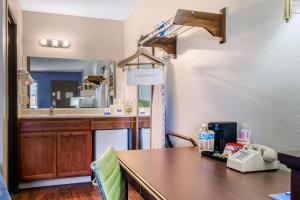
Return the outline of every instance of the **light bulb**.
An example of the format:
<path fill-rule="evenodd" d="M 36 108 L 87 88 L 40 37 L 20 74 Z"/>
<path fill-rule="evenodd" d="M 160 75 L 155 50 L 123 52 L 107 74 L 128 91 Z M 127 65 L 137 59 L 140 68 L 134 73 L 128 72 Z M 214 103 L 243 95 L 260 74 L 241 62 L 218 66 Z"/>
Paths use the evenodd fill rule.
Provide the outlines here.
<path fill-rule="evenodd" d="M 40 40 L 40 45 L 42 46 L 46 46 L 47 44 L 47 40 L 43 38 L 43 39 Z"/>
<path fill-rule="evenodd" d="M 57 41 L 59 40 L 52 40 L 52 46 L 57 47 L 58 47 L 59 42 Z"/>
<path fill-rule="evenodd" d="M 64 40 L 63 43 L 63 47 L 68 48 L 70 46 L 70 42 L 66 40 Z"/>

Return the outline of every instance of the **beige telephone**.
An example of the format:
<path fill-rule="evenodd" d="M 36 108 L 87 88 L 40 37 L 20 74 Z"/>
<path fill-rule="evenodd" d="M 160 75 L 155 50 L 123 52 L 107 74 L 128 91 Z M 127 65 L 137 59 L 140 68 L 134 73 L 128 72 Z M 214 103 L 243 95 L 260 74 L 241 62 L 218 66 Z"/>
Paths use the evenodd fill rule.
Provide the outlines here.
<path fill-rule="evenodd" d="M 247 145 L 242 149 L 232 155 L 228 157 L 227 164 L 228 167 L 236 170 L 242 172 L 250 172 L 257 171 L 272 170 L 280 168 L 278 162 L 277 157 L 277 153 L 272 149 L 268 147 L 262 145 L 254 144 L 249 144 L 251 145 Z"/>

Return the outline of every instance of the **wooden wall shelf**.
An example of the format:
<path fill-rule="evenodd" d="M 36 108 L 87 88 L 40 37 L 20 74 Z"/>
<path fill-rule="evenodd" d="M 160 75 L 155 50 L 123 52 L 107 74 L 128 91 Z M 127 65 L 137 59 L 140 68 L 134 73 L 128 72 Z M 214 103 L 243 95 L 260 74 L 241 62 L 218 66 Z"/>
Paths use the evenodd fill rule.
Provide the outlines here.
<path fill-rule="evenodd" d="M 151 39 L 142 45 L 145 47 L 155 47 L 163 49 L 163 50 L 169 54 L 172 54 L 175 59 L 177 55 L 177 36 L 175 36 L 170 38 L 166 37 L 155 37 Z"/>
<path fill-rule="evenodd" d="M 177 49 L 177 36 L 187 31 L 192 28 L 197 27 L 203 28 L 209 32 L 212 36 L 220 38 L 220 44 L 226 42 L 226 8 L 220 9 L 220 13 L 212 13 L 197 11 L 179 9 L 174 17 L 165 22 L 157 28 L 145 35 L 141 36 L 141 37 L 138 43 L 139 46 L 150 47 L 157 47 L 162 49 L 169 54 L 172 54 L 176 59 Z"/>
<path fill-rule="evenodd" d="M 220 14 L 204 12 L 197 11 L 193 11 L 180 9 L 178 10 L 173 23 L 176 25 L 190 26 L 195 27 L 201 27 L 205 29 L 212 35 L 215 37 L 219 37 L 220 39 L 220 43 L 222 43 L 226 42 L 226 8 L 224 8 L 220 10 Z"/>
<path fill-rule="evenodd" d="M 98 76 L 88 76 L 84 78 L 86 79 L 83 79 L 96 84 L 99 85 L 104 81 L 105 81 L 105 80 L 104 76 L 100 75 L 96 75 Z"/>

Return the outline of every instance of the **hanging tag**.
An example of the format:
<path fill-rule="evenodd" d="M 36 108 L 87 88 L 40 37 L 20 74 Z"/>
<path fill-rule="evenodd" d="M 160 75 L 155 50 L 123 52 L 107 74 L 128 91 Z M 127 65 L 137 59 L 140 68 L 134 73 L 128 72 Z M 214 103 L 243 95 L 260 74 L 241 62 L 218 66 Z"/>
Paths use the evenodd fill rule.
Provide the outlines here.
<path fill-rule="evenodd" d="M 154 69 L 135 69 L 127 70 L 126 75 L 127 73 L 127 84 L 130 85 L 157 85 L 164 84 L 164 77 L 163 68 L 156 68 Z"/>

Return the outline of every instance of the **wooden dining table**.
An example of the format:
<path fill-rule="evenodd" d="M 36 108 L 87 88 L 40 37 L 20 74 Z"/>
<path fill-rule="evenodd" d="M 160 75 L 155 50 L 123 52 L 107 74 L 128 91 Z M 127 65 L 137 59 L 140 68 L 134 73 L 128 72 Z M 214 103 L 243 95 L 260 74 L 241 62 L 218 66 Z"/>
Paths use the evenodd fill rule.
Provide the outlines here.
<path fill-rule="evenodd" d="M 142 195 L 145 199 L 192 200 L 259 200 L 270 199 L 269 194 L 286 192 L 290 191 L 290 173 L 282 170 L 258 172 L 246 173 L 241 173 L 231 169 L 227 168 L 225 163 L 201 156 L 197 148 L 192 147 L 186 148 L 176 148 L 148 150 L 136 150 L 124 152 L 118 152 L 118 158 L 123 172 L 127 180 L 132 180 L 139 185 Z"/>

